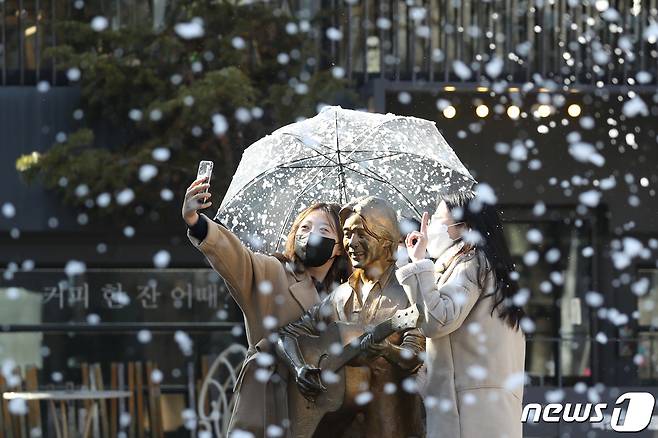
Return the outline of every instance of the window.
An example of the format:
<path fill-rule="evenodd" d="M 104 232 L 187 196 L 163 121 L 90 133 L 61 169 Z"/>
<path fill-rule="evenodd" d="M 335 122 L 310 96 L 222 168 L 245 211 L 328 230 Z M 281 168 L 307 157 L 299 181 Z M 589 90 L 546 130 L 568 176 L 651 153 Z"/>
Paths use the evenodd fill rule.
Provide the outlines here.
<path fill-rule="evenodd" d="M 639 280 L 636 284 L 640 285 L 637 291 L 638 295 L 638 330 L 637 334 L 638 340 L 638 349 L 635 358 L 635 362 L 638 367 L 638 377 L 649 384 L 649 383 L 658 381 L 658 311 L 655 309 L 658 304 L 658 269 L 655 268 L 651 269 L 639 269 Z"/>
<path fill-rule="evenodd" d="M 181 383 L 179 370 L 190 360 L 185 354 L 186 343 L 193 343 L 195 352 L 201 355 L 220 351 L 231 343 L 243 341 L 242 316 L 217 273 L 208 269 L 88 269 L 69 278 L 61 270 L 36 269 L 31 271 L 5 272 L 6 285 L 0 288 L 0 320 L 10 327 L 10 333 L 0 334 L 0 360 L 11 357 L 20 365 L 36 364 L 49 374 L 55 372 L 62 373 L 65 379 L 74 380 L 82 359 L 102 362 L 139 360 L 142 356 L 161 365 L 164 376 L 163 384 Z M 185 335 L 175 335 L 179 330 Z"/>
<path fill-rule="evenodd" d="M 581 220 L 570 220 L 568 211 L 549 212 L 538 218 L 520 208 L 505 209 L 505 232 L 511 253 L 520 275 L 520 287 L 529 289 L 530 296 L 526 306 L 527 314 L 534 323 L 534 331 L 528 338 L 526 354 L 526 370 L 534 384 L 562 384 L 566 381 L 587 380 L 592 374 L 591 362 L 590 321 L 591 316 L 583 295 L 591 289 L 592 265 L 590 258 L 583 256 L 583 249 L 591 245 L 590 226 Z"/>

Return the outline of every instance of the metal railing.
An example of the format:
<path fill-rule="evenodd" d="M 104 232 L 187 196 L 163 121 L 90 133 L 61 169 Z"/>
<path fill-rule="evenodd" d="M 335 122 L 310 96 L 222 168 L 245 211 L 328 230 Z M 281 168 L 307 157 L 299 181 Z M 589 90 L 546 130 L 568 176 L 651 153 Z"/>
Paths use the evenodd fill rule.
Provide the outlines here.
<path fill-rule="evenodd" d="M 489 1 L 413 0 L 279 0 L 266 2 L 291 14 L 291 21 L 308 24 L 308 39 L 317 50 L 314 68 L 339 67 L 346 77 L 363 83 L 375 78 L 410 81 L 488 83 L 495 77 L 511 84 L 554 79 L 555 83 L 570 86 L 645 85 L 657 83 L 658 57 L 656 44 L 657 0 L 611 0 L 607 2 L 560 0 L 493 0 Z M 53 23 L 74 16 L 76 7 L 84 7 L 87 17 L 91 10 L 108 18 L 111 28 L 149 24 L 157 27 L 171 1 L 138 2 L 134 0 L 63 1 L 59 0 L 0 0 L 1 85 L 28 85 L 43 79 L 55 84 L 64 80 L 52 59 L 42 59 L 43 49 L 58 44 Z M 601 10 L 606 3 L 610 8 Z"/>

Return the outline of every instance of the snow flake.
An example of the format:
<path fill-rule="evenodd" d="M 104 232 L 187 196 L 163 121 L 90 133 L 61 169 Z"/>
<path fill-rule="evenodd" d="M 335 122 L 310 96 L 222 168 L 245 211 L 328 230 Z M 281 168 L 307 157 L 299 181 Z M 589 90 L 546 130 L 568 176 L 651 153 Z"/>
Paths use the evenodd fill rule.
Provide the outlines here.
<path fill-rule="evenodd" d="M 213 131 L 217 136 L 221 136 L 225 134 L 228 130 L 229 125 L 227 119 L 221 114 L 217 113 L 212 116 Z"/>
<path fill-rule="evenodd" d="M 10 202 L 5 202 L 2 206 L 2 213 L 6 218 L 10 219 L 14 217 L 16 213 L 16 209 L 14 205 Z"/>
<path fill-rule="evenodd" d="M 26 415 L 28 412 L 28 407 L 27 402 L 23 399 L 17 398 L 9 401 L 8 406 L 9 413 L 13 415 L 20 416 Z"/>
<path fill-rule="evenodd" d="M 116 195 L 117 203 L 120 205 L 126 205 L 133 201 L 135 197 L 134 191 L 130 188 L 126 188 L 122 190 Z"/>
<path fill-rule="evenodd" d="M 151 164 L 143 164 L 139 169 L 139 180 L 145 183 L 149 181 L 153 178 L 158 175 L 158 169 L 155 165 Z"/>
<path fill-rule="evenodd" d="M 367 391 L 359 393 L 355 398 L 355 401 L 357 405 L 362 406 L 367 404 L 371 402 L 373 398 L 373 394 L 368 391 Z"/>
<path fill-rule="evenodd" d="M 185 22 L 177 23 L 174 28 L 175 31 L 178 35 L 180 37 L 187 40 L 199 38 L 203 36 L 205 32 L 204 29 L 204 23 L 202 19 L 198 17 L 194 17 L 190 22 Z"/>
<path fill-rule="evenodd" d="M 78 275 L 80 275 L 86 272 L 86 265 L 84 262 L 76 260 L 69 260 L 65 266 L 65 272 L 68 277 L 72 277 Z"/>
<path fill-rule="evenodd" d="M 499 56 L 495 56 L 486 64 L 485 69 L 486 74 L 493 79 L 495 79 L 502 73 L 504 65 L 503 59 Z"/>
<path fill-rule="evenodd" d="M 159 148 L 155 148 L 152 152 L 152 157 L 157 161 L 163 162 L 168 161 L 171 155 L 171 153 L 169 149 L 165 147 L 157 147 Z"/>
<path fill-rule="evenodd" d="M 184 355 L 189 356 L 192 354 L 193 342 L 187 333 L 179 330 L 175 332 L 174 337 L 175 342 L 176 342 Z"/>
<path fill-rule="evenodd" d="M 631 99 L 625 102 L 622 108 L 622 111 L 625 116 L 631 118 L 638 116 L 638 115 L 647 116 L 649 115 L 649 111 L 647 106 L 643 99 L 636 95 Z"/>
<path fill-rule="evenodd" d="M 157 252 L 156 252 L 154 256 L 153 257 L 153 263 L 156 268 L 162 269 L 166 268 L 169 264 L 171 260 L 171 256 L 169 252 L 166 250 L 161 250 Z"/>
<path fill-rule="evenodd" d="M 597 206 L 601 200 L 601 193 L 597 190 L 589 190 L 582 193 L 577 197 L 580 202 L 588 207 L 593 208 Z"/>
<path fill-rule="evenodd" d="M 463 61 L 459 60 L 454 60 L 452 66 L 455 73 L 460 79 L 465 80 L 469 80 L 473 74 L 470 69 Z"/>

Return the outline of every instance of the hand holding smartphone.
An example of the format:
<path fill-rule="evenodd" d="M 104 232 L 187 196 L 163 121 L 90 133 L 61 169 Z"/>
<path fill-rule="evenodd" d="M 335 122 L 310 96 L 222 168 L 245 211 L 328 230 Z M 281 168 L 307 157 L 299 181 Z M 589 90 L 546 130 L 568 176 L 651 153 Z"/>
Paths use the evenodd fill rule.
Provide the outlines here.
<path fill-rule="evenodd" d="M 212 175 L 213 163 L 205 160 L 200 162 L 196 180 L 187 188 L 184 198 L 182 208 L 182 216 L 188 226 L 192 226 L 197 222 L 199 217 L 198 210 L 209 208 L 213 203 L 208 199 L 213 195 L 209 193 L 210 181 Z"/>
<path fill-rule="evenodd" d="M 197 180 L 202 178 L 206 178 L 204 182 L 207 184 L 210 184 L 213 168 L 214 165 L 212 161 L 202 160 L 199 164 L 197 175 Z M 205 199 L 199 198 L 198 201 L 199 203 L 203 203 Z M 202 193 L 206 193 L 209 191 L 209 187 L 202 191 Z"/>

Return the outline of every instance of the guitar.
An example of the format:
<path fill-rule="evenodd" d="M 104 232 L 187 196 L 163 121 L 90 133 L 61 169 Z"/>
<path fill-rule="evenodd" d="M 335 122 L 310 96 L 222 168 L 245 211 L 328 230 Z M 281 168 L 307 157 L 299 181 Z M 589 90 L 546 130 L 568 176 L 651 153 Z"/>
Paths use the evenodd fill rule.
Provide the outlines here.
<path fill-rule="evenodd" d="M 298 389 L 296 385 L 288 385 L 289 418 L 294 419 L 291 423 L 291 430 L 293 438 L 308 438 L 313 436 L 319 424 L 326 415 L 347 407 L 355 407 L 354 398 L 362 390 L 361 383 L 369 381 L 369 370 L 364 367 L 346 367 L 347 364 L 362 353 L 360 346 L 362 340 L 371 332 L 375 343 L 381 342 L 392 334 L 416 327 L 419 316 L 418 308 L 414 305 L 405 309 L 399 310 L 390 318 L 376 325 L 372 330 L 366 331 L 364 326 L 360 324 L 338 321 L 328 324 L 326 330 L 317 336 L 305 335 L 297 338 L 298 345 L 306 363 L 321 369 L 322 380 L 327 388 L 312 401 L 307 400 Z"/>

